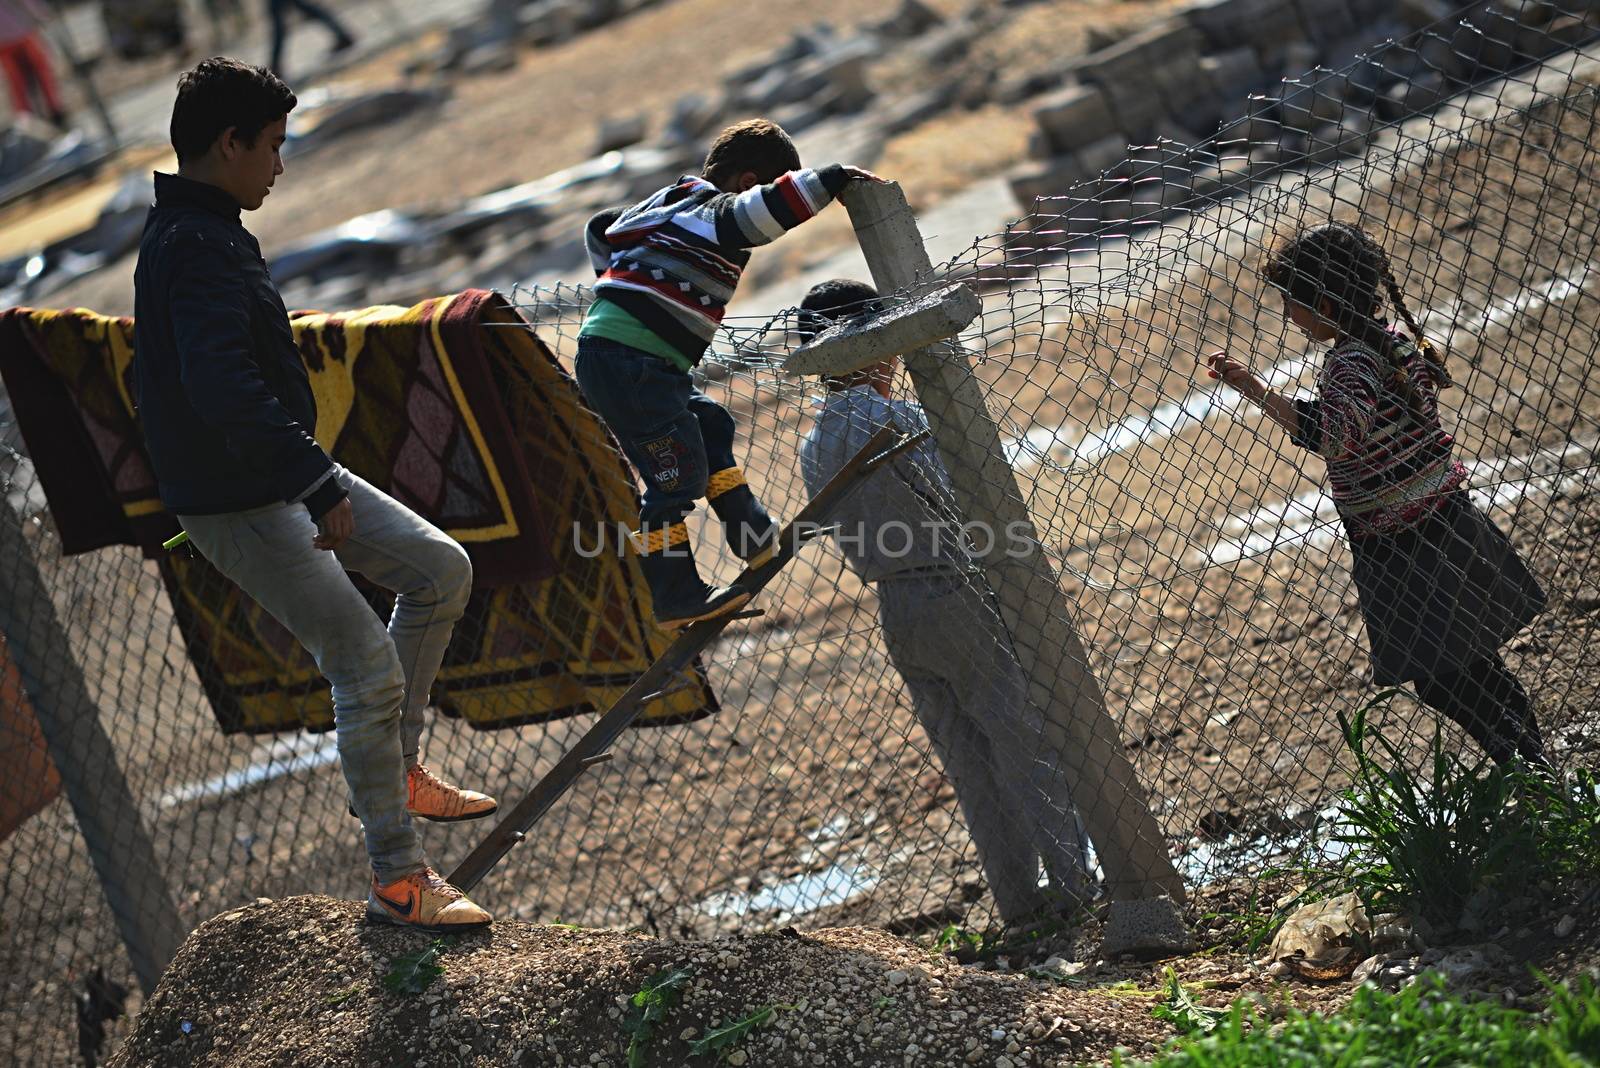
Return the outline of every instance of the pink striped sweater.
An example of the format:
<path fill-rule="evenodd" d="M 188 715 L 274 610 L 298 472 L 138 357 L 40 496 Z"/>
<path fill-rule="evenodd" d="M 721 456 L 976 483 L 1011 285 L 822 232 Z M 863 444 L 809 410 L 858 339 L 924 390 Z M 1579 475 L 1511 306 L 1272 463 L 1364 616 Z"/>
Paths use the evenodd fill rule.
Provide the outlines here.
<path fill-rule="evenodd" d="M 1453 456 L 1454 438 L 1441 426 L 1435 385 L 1422 353 L 1402 334 L 1395 341 L 1404 369 L 1420 401 L 1420 419 L 1393 379 L 1388 360 L 1368 345 L 1349 339 L 1331 349 L 1318 376 L 1316 399 L 1295 401 L 1299 426 L 1293 442 L 1320 454 L 1327 462 L 1331 494 L 1348 532 L 1355 537 L 1396 533 L 1414 527 L 1466 481 L 1466 470 Z"/>

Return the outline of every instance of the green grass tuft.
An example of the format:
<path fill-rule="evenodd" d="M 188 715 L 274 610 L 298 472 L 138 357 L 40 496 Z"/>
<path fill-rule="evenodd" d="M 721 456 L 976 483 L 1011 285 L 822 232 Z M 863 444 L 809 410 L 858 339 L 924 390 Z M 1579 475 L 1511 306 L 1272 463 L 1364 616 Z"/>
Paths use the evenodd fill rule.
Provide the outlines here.
<path fill-rule="evenodd" d="M 1217 1021 L 1211 1032 L 1175 1039 L 1167 1050 L 1150 1062 L 1135 1062 L 1116 1055 L 1111 1064 L 1123 1068 L 1139 1064 L 1154 1068 L 1385 1068 L 1403 1065 L 1412 1068 L 1538 1068 L 1597 1068 L 1600 1064 L 1600 990 L 1587 977 L 1570 988 L 1553 987 L 1549 1008 L 1540 1015 L 1484 1000 L 1469 1001 L 1449 994 L 1439 981 L 1417 984 L 1395 995 L 1369 986 L 1358 989 L 1345 1011 L 1328 1017 L 1291 1010 L 1282 1025 L 1270 1025 L 1243 999 Z"/>

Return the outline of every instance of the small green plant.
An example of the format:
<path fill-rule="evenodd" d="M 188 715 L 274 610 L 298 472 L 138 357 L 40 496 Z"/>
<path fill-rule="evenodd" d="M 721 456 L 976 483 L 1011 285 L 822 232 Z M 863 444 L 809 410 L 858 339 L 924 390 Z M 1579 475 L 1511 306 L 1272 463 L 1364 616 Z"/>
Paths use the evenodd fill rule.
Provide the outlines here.
<path fill-rule="evenodd" d="M 1547 1012 L 1536 1014 L 1480 999 L 1469 1000 L 1450 994 L 1439 978 L 1393 994 L 1368 986 L 1358 989 L 1344 1012 L 1326 1017 L 1290 1009 L 1281 1025 L 1271 1027 L 1248 1002 L 1240 998 L 1209 1033 L 1176 1037 L 1154 1061 L 1134 1063 L 1118 1052 L 1110 1063 L 1121 1068 L 1138 1063 L 1154 1068 L 1260 1068 L 1264 1066 L 1344 1066 L 1348 1068 L 1407 1065 L 1441 1068 L 1470 1065 L 1476 1068 L 1526 1068 L 1549 1065 L 1555 1068 L 1587 1068 L 1600 1063 L 1600 992 L 1588 978 L 1566 989 L 1554 988 Z"/>
<path fill-rule="evenodd" d="M 1164 999 L 1152 1007 L 1152 1015 L 1157 1019 L 1169 1023 L 1185 1034 L 1206 1034 L 1216 1029 L 1219 1024 L 1229 1016 L 1231 1010 L 1208 1007 L 1197 1003 L 1179 979 L 1175 971 L 1169 965 L 1164 972 Z"/>
<path fill-rule="evenodd" d="M 933 940 L 929 948 L 930 954 L 935 955 L 956 952 L 965 947 L 981 955 L 985 947 L 985 938 L 983 934 L 971 931 L 958 924 L 952 923 L 944 927 Z"/>
<path fill-rule="evenodd" d="M 439 960 L 447 943 L 444 939 L 436 939 L 415 952 L 397 958 L 383 980 L 384 987 L 394 993 L 418 994 L 445 972 Z"/>
<path fill-rule="evenodd" d="M 1549 1026 L 1539 1035 L 1553 1062 L 1563 1068 L 1572 1068 L 1600 1064 L 1600 987 L 1592 978 L 1584 977 L 1569 987 L 1554 984 L 1541 975 L 1541 980 L 1551 995 L 1546 1014 Z M 1574 1060 L 1568 1053 L 1574 1054 L 1583 1060 Z"/>
<path fill-rule="evenodd" d="M 359 992 L 361 985 L 358 981 L 325 997 L 324 1004 L 331 1006 L 335 1006 L 342 1003 Z"/>
<path fill-rule="evenodd" d="M 1340 727 L 1356 765 L 1355 782 L 1339 807 L 1343 825 L 1333 838 L 1351 848 L 1342 874 L 1372 909 L 1408 911 L 1439 927 L 1452 928 L 1459 923 L 1471 898 L 1514 873 L 1525 873 L 1538 852 L 1529 822 L 1513 809 L 1520 779 L 1482 760 L 1470 766 L 1444 747 L 1442 734 L 1437 728 L 1430 747 L 1429 777 L 1425 782 L 1407 768 L 1403 753 L 1389 739 L 1368 733 L 1367 713 L 1401 691 L 1387 690 L 1350 717 L 1339 714 Z M 1386 759 L 1381 765 L 1368 750 L 1374 736 Z"/>
<path fill-rule="evenodd" d="M 628 1068 L 644 1068 L 649 1044 L 654 1038 L 656 1025 L 663 1021 L 680 996 L 681 990 L 694 973 L 692 967 L 686 965 L 654 974 L 630 999 L 632 1009 L 623 1021 L 623 1029 L 630 1036 L 626 1053 Z"/>
<path fill-rule="evenodd" d="M 1335 840 L 1350 847 L 1341 865 L 1313 873 L 1302 901 L 1342 888 L 1355 889 L 1371 911 L 1405 911 L 1447 931 L 1460 925 L 1474 902 L 1534 878 L 1571 879 L 1600 873 L 1600 791 L 1594 774 L 1584 770 L 1564 777 L 1500 768 L 1484 759 L 1470 764 L 1445 749 L 1440 730 L 1433 734 L 1426 781 L 1408 769 L 1398 746 L 1368 730 L 1368 713 L 1402 691 L 1388 689 L 1349 718 L 1340 713 L 1339 723 L 1356 764 L 1355 782 L 1341 802 Z M 1368 745 L 1374 736 L 1385 760 L 1375 759 Z"/>
<path fill-rule="evenodd" d="M 719 1028 L 711 1029 L 702 1037 L 691 1042 L 688 1054 L 695 1056 L 716 1053 L 721 1056 L 742 1041 L 749 1032 L 770 1022 L 778 1011 L 794 1011 L 795 1005 L 766 1005 L 744 1018 Z"/>
<path fill-rule="evenodd" d="M 1536 820 L 1536 840 L 1540 861 L 1548 873 L 1560 877 L 1588 877 L 1600 872 L 1600 782 L 1594 773 L 1586 769 L 1579 769 L 1557 781 L 1523 778 L 1521 784 L 1522 806 Z"/>

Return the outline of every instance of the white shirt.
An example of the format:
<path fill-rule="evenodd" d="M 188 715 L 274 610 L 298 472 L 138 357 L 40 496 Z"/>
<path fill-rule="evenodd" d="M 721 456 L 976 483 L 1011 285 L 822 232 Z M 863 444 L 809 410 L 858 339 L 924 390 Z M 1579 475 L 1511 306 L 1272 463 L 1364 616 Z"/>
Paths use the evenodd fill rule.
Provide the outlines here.
<path fill-rule="evenodd" d="M 967 560 L 959 536 L 959 513 L 955 507 L 949 477 L 930 438 L 873 474 L 837 507 L 830 522 L 841 527 L 835 536 L 848 563 L 865 581 L 875 581 L 909 571 L 965 568 Z M 913 434 L 928 428 L 920 406 L 902 400 L 882 397 L 869 384 L 830 392 L 818 406 L 818 415 L 800 450 L 801 471 L 809 495 L 815 495 L 880 429 L 893 423 L 904 433 Z"/>

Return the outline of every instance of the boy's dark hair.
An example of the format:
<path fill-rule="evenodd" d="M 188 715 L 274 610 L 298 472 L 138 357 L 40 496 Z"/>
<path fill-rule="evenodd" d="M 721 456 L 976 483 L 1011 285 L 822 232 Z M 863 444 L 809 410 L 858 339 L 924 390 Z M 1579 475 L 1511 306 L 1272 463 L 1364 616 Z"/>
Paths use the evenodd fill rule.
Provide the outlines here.
<path fill-rule="evenodd" d="M 1340 332 L 1373 347 L 1391 362 L 1394 382 L 1414 410 L 1420 414 L 1419 400 L 1401 364 L 1390 333 L 1379 316 L 1384 294 L 1407 327 L 1435 385 L 1443 388 L 1452 384 L 1443 356 L 1425 339 L 1406 303 L 1385 251 L 1362 229 L 1349 223 L 1333 222 L 1305 229 L 1273 251 L 1264 270 L 1265 280 L 1293 300 L 1320 313 L 1323 299 L 1331 305 L 1333 321 Z"/>
<path fill-rule="evenodd" d="M 719 133 L 707 154 L 702 171 L 704 179 L 718 186 L 747 171 L 755 173 L 759 182 L 765 184 L 801 166 L 798 150 L 789 135 L 777 124 L 765 119 L 752 119 L 729 126 Z"/>
<path fill-rule="evenodd" d="M 879 310 L 881 306 L 878 292 L 869 284 L 855 280 L 835 278 L 812 286 L 802 301 L 796 329 L 802 342 L 809 341 L 834 321 L 864 312 Z"/>
<path fill-rule="evenodd" d="M 266 126 L 291 113 L 298 101 L 286 83 L 268 69 L 223 57 L 206 59 L 179 78 L 169 134 L 180 163 L 204 155 L 223 132 L 232 126 L 241 140 L 252 145 Z"/>
<path fill-rule="evenodd" d="M 796 329 L 802 343 L 807 342 L 838 320 L 880 310 L 883 303 L 876 289 L 865 282 L 837 278 L 813 285 L 800 304 Z M 823 380 L 832 387 L 850 387 L 871 381 L 875 369 L 865 368 L 846 375 L 826 375 Z"/>

